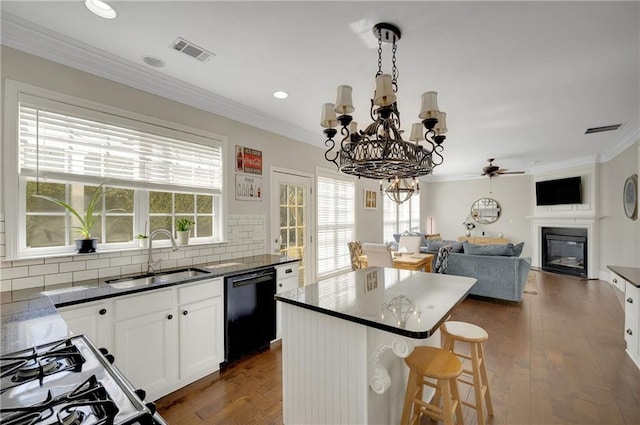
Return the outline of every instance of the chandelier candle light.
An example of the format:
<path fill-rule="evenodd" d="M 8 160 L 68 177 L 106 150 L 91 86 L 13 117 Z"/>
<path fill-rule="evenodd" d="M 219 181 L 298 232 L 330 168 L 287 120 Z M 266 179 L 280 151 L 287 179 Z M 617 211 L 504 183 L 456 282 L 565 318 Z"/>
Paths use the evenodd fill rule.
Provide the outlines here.
<path fill-rule="evenodd" d="M 383 189 L 381 181 L 381 191 L 397 203 L 402 203 L 419 191 L 419 185 L 415 178 L 433 173 L 433 168 L 443 163 L 442 153 L 446 130 L 446 114 L 438 109 L 436 92 L 429 91 L 422 94 L 421 110 L 418 116 L 422 121 L 412 125 L 409 141 L 403 140 L 396 93 L 398 72 L 396 61 L 397 42 L 401 36 L 399 28 L 389 23 L 378 23 L 373 28 L 373 32 L 378 40 L 378 70 L 376 74 L 376 87 L 370 109 L 370 116 L 373 122 L 359 132 L 351 114 L 355 111 L 352 100 L 352 87 L 345 85 L 338 86 L 336 104 L 325 103 L 322 108 L 321 125 L 327 138 L 324 145 L 328 147 L 324 158 L 334 164 L 341 172 L 361 177 L 388 181 L 389 186 Z M 392 43 L 392 74 L 386 74 L 382 72 L 382 43 Z M 342 138 L 337 148 L 334 138 L 338 132 L 338 124 Z M 411 184 L 403 180 L 412 179 Z"/>

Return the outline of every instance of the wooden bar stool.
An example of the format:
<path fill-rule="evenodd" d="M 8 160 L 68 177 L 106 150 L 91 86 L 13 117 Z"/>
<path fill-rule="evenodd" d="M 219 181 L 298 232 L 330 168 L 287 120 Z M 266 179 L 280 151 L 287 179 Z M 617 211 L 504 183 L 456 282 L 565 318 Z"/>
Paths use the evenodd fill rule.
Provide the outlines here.
<path fill-rule="evenodd" d="M 454 354 L 435 347 L 419 346 L 404 360 L 410 370 L 403 409 L 401 425 L 419 424 L 422 415 L 426 415 L 436 420 L 443 421 L 445 425 L 454 425 L 454 414 L 458 425 L 463 425 L 463 420 L 457 385 L 457 379 L 463 371 L 462 363 Z M 423 390 L 425 385 L 434 388 L 436 392 L 431 403 L 423 401 Z M 435 384 L 427 379 L 436 380 Z"/>
<path fill-rule="evenodd" d="M 471 364 L 471 370 L 464 369 L 462 375 L 458 378 L 458 382 L 460 382 L 474 387 L 475 405 L 465 401 L 460 402 L 469 407 L 476 409 L 478 425 L 484 425 L 484 413 L 483 399 L 486 403 L 486 409 L 489 416 L 493 416 L 493 410 L 490 393 L 485 363 L 485 357 L 483 347 L 483 342 L 488 340 L 488 333 L 482 328 L 476 325 L 469 323 L 457 321 L 447 321 L 440 327 L 443 338 L 443 349 L 451 352 L 459 357 L 470 360 Z M 470 343 L 470 356 L 455 351 L 455 341 L 462 342 Z M 467 375 L 472 381 L 464 379 Z"/>

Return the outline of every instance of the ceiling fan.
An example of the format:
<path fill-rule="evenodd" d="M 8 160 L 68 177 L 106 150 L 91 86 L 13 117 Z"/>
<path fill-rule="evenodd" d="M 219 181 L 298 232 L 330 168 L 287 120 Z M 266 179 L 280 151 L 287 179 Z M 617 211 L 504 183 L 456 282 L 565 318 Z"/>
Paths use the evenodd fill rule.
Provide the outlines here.
<path fill-rule="evenodd" d="M 494 158 L 490 158 L 486 160 L 490 163 L 488 166 L 483 167 L 483 171 L 482 176 L 489 176 L 490 179 L 497 176 L 507 174 L 524 174 L 526 171 L 509 171 L 506 169 L 501 169 L 499 166 L 493 165 Z"/>

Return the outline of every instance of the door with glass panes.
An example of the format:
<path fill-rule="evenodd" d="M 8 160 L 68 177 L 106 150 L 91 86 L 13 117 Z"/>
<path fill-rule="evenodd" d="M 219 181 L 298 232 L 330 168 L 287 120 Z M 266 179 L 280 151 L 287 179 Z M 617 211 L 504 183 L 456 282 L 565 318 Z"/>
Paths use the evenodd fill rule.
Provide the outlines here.
<path fill-rule="evenodd" d="M 272 184 L 272 193 L 274 197 L 272 204 L 271 247 L 271 253 L 292 258 L 299 259 L 299 277 L 301 285 L 309 283 L 310 270 L 308 266 L 311 253 L 310 244 L 311 227 L 309 222 L 311 177 L 309 177 L 277 171 L 273 171 L 271 176 Z"/>

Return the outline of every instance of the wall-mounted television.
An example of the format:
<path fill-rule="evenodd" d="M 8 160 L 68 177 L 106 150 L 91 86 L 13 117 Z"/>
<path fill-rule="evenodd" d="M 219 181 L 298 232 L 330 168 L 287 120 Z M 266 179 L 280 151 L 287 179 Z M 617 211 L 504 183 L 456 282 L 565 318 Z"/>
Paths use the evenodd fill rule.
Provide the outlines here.
<path fill-rule="evenodd" d="M 582 193 L 581 176 L 536 182 L 536 205 L 541 206 L 569 204 L 578 204 L 582 203 Z"/>

